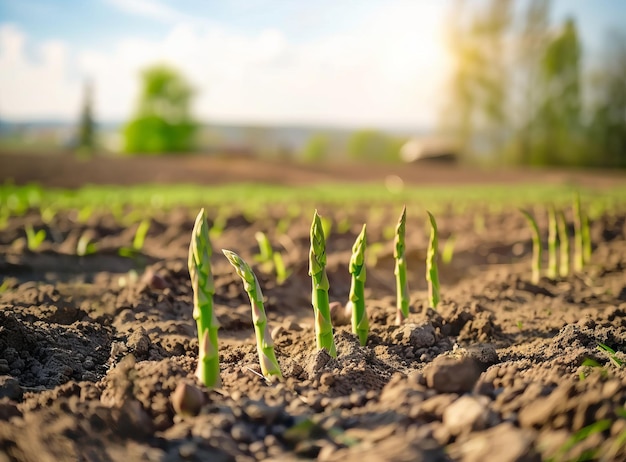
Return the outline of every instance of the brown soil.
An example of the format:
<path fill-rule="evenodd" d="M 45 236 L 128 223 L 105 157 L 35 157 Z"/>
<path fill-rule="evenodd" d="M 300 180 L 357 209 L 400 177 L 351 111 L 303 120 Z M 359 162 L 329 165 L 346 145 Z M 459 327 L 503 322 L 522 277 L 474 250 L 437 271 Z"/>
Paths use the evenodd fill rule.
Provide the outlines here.
<path fill-rule="evenodd" d="M 321 214 L 338 223 L 347 216 L 353 226 L 330 234 L 327 247 L 331 300 L 345 303 L 349 290 L 348 264 L 350 249 L 362 222 L 367 222 L 369 243 L 384 243 L 375 263 L 368 266 L 366 289 L 371 332 L 367 346 L 361 348 L 348 326 L 335 324 L 338 359 L 316 351 L 307 264 L 311 210 L 304 210 L 281 238 L 274 228 L 284 210 L 273 207 L 266 218 L 250 223 L 244 215 L 232 215 L 224 232 L 213 239 L 214 249 L 230 248 L 252 263 L 256 250 L 254 231 L 265 231 L 293 273 L 282 286 L 255 265 L 265 297 L 267 311 L 285 381 L 271 384 L 260 378 L 248 301 L 232 268 L 218 252 L 214 253 L 215 301 L 219 324 L 222 389 L 208 391 L 193 378 L 198 350 L 186 256 L 195 210 L 180 209 L 153 215 L 144 250 L 134 258 L 118 256 L 117 249 L 130 245 L 135 229 L 122 227 L 108 214 L 93 216 L 87 224 L 77 223 L 71 213 L 62 212 L 47 226 L 49 239 L 35 253 L 25 249 L 24 225 L 45 226 L 36 212 L 13 218 L 0 233 L 0 275 L 5 284 L 0 294 L 0 461 L 166 461 L 293 460 L 299 458 L 332 461 L 435 461 L 626 460 L 626 372 L 597 347 L 602 343 L 618 351 L 617 360 L 626 361 L 626 212 L 600 217 L 592 223 L 593 258 L 586 271 L 555 280 L 544 278 L 536 285 L 530 283 L 530 236 L 523 218 L 517 213 L 494 214 L 481 207 L 456 215 L 438 216 L 442 242 L 452 233 L 458 236 L 452 263 L 440 266 L 443 300 L 437 311 L 427 307 L 424 261 L 427 238 L 423 216 L 409 213 L 407 228 L 409 282 L 413 304 L 409 321 L 396 327 L 392 245 L 382 237 L 400 211 L 392 208 L 376 215 L 365 207 L 349 211 L 319 205 Z M 88 230 L 100 245 L 97 254 L 81 257 L 73 255 L 78 237 Z M 186 383 L 188 403 L 180 411 L 174 390 Z M 71 177 L 49 175 L 47 184 L 73 186 Z M 475 214 L 485 216 L 485 230 L 475 230 Z M 250 166 L 220 178 L 239 178 Z M 32 179 L 23 170 L 16 182 Z M 599 367 L 582 365 L 588 359 L 596 360 Z M 104 172 L 100 182 L 111 182 Z"/>

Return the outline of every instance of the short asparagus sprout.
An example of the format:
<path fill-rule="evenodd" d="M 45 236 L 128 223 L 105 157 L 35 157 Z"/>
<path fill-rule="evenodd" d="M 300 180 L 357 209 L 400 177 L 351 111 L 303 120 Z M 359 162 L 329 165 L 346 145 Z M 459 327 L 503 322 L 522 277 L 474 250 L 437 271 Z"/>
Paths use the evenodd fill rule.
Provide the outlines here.
<path fill-rule="evenodd" d="M 197 216 L 192 233 L 189 251 L 188 265 L 194 296 L 194 303 L 193 316 L 196 321 L 199 341 L 199 357 L 196 375 L 203 384 L 210 388 L 221 386 L 218 345 L 218 334 L 219 324 L 213 307 L 213 297 L 215 290 L 210 261 L 212 249 L 209 237 L 209 228 L 204 209 L 202 209 Z"/>
<path fill-rule="evenodd" d="M 330 313 L 328 290 L 329 290 L 329 283 L 325 268 L 326 266 L 325 238 L 321 220 L 316 209 L 314 216 L 310 232 L 310 240 L 311 244 L 309 256 L 309 274 L 312 278 L 312 305 L 314 310 L 317 345 L 318 349 L 326 349 L 331 357 L 336 357 L 337 355 L 333 334 L 333 328 Z"/>
<path fill-rule="evenodd" d="M 426 274 L 426 278 L 428 283 L 429 297 L 429 306 L 436 309 L 440 299 L 440 289 L 438 273 L 438 266 L 437 262 L 438 254 L 438 230 L 435 218 L 429 211 L 428 213 L 430 224 L 430 238 L 428 247 L 426 265 L 427 263 Z"/>
<path fill-rule="evenodd" d="M 352 332 L 357 335 L 362 346 L 366 346 L 369 329 L 369 321 L 365 305 L 364 286 L 366 279 L 365 251 L 367 246 L 366 237 L 366 225 L 364 224 L 360 233 L 357 237 L 352 249 L 352 255 L 350 260 L 349 269 L 351 276 L 351 286 L 349 298 L 349 302 L 351 306 L 352 318 Z"/>
<path fill-rule="evenodd" d="M 265 233 L 259 231 L 255 233 L 255 238 L 257 241 L 259 248 L 259 254 L 255 256 L 256 260 L 263 265 L 264 272 L 271 271 L 273 264 L 273 258 L 274 252 L 271 244 L 269 239 Z"/>
<path fill-rule="evenodd" d="M 539 282 L 541 274 L 541 268 L 542 250 L 539 229 L 535 219 L 528 211 L 519 209 L 526 219 L 532 232 L 533 251 L 532 264 L 532 283 L 536 284 Z"/>
<path fill-rule="evenodd" d="M 552 204 L 548 209 L 548 271 L 547 273 L 548 277 L 553 279 L 557 277 L 558 273 L 557 258 L 557 241 L 558 229 L 556 212 L 555 208 Z"/>
<path fill-rule="evenodd" d="M 590 226 L 588 214 L 584 213 L 582 215 L 582 227 L 583 249 L 583 260 L 585 264 L 590 262 L 591 258 L 592 250 L 591 238 L 590 233 Z"/>
<path fill-rule="evenodd" d="M 569 274 L 570 268 L 570 252 L 569 239 L 566 219 L 563 211 L 558 211 L 557 215 L 558 233 L 560 250 L 559 275 L 566 278 Z"/>
<path fill-rule="evenodd" d="M 46 238 L 46 233 L 45 229 L 40 229 L 36 232 L 31 225 L 26 225 L 25 229 L 27 241 L 27 246 L 30 251 L 35 251 L 43 242 Z"/>
<path fill-rule="evenodd" d="M 410 299 L 407 278 L 407 272 L 405 254 L 405 239 L 406 217 L 406 206 L 404 206 L 396 227 L 394 245 L 394 251 L 395 267 L 394 272 L 396 280 L 397 305 L 396 324 L 399 325 L 409 316 L 409 311 Z"/>
<path fill-rule="evenodd" d="M 580 199 L 580 195 L 577 191 L 574 195 L 573 204 L 574 228 L 574 267 L 576 271 L 582 271 L 585 264 L 584 255 L 583 219 Z"/>
<path fill-rule="evenodd" d="M 268 325 L 263 300 L 263 295 L 258 280 L 249 265 L 239 256 L 235 253 L 231 251 L 223 249 L 222 251 L 243 281 L 244 288 L 249 297 L 252 311 L 252 316 L 256 337 L 257 348 L 261 370 L 264 377 L 268 379 L 277 378 L 282 378 L 282 374 L 274 350 L 274 345 Z"/>

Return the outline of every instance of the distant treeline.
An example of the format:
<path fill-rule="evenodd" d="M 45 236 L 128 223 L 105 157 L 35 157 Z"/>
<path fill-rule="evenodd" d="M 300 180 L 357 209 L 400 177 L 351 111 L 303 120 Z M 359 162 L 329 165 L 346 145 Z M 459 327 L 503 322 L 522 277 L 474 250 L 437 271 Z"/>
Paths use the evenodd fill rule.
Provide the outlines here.
<path fill-rule="evenodd" d="M 468 157 L 473 159 L 527 165 L 593 166 L 600 167 L 626 167 L 626 34 L 617 31 L 609 33 L 601 55 L 593 57 L 593 64 L 584 52 L 575 21 L 571 17 L 558 25 L 550 21 L 550 0 L 489 0 L 484 2 L 456 2 L 449 31 L 449 41 L 455 60 L 448 101 L 441 119 L 441 129 L 462 147 Z"/>

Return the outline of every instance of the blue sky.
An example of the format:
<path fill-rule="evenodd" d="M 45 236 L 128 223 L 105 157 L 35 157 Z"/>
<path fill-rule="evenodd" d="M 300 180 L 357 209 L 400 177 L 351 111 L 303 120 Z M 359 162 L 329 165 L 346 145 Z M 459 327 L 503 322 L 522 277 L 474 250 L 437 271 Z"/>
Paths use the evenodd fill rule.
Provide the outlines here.
<path fill-rule="evenodd" d="M 296 123 L 371 126 L 430 126 L 435 125 L 450 64 L 444 41 L 445 19 L 452 3 L 448 0 L 19 0 L 0 0 L 0 117 L 16 119 L 43 118 L 75 118 L 80 105 L 81 83 L 87 76 L 95 82 L 97 115 L 103 120 L 120 120 L 129 116 L 138 90 L 137 71 L 155 61 L 168 61 L 182 69 L 199 93 L 195 109 L 200 118 L 227 122 Z M 572 14 L 575 18 L 589 56 L 601 48 L 608 28 L 626 29 L 626 2 L 622 0 L 554 0 L 552 18 L 555 23 Z"/>

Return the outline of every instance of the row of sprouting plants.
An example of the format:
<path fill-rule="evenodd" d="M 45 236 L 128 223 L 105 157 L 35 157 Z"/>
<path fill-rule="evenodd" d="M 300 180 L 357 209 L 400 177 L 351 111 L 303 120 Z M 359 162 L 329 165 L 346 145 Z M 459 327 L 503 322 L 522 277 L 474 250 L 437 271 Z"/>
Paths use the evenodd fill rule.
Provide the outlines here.
<path fill-rule="evenodd" d="M 552 204 L 548 209 L 548 234 L 547 238 L 548 262 L 545 275 L 553 280 L 558 276 L 567 277 L 571 272 L 569 233 L 564 211 L 556 209 Z M 590 260 L 592 251 L 589 220 L 587 214 L 582 210 L 580 197 L 577 192 L 574 196 L 572 207 L 574 230 L 574 238 L 573 267 L 575 271 L 581 271 Z M 525 210 L 520 210 L 527 220 L 532 233 L 532 253 L 531 268 L 532 272 L 531 281 L 536 284 L 540 279 L 543 273 L 542 269 L 543 247 L 541 240 L 541 233 L 535 217 L 529 212 Z"/>
<path fill-rule="evenodd" d="M 208 387 L 214 387 L 220 385 L 219 366 L 218 333 L 219 326 L 213 304 L 215 290 L 210 262 L 212 251 L 208 222 L 203 208 L 195 220 L 189 251 L 188 265 L 194 296 L 193 316 L 197 323 L 199 346 L 199 359 L 196 374 L 200 381 Z M 331 357 L 337 357 L 329 300 L 329 282 L 326 270 L 326 241 L 322 217 L 315 211 L 310 230 L 309 271 L 312 281 L 312 302 L 317 348 L 326 350 Z M 242 280 L 244 289 L 250 300 L 261 372 L 269 380 L 282 377 L 281 369 L 275 355 L 273 341 L 268 327 L 261 288 L 255 274 L 247 262 L 231 250 L 223 249 L 224 254 Z M 366 224 L 364 224 L 354 243 L 349 264 L 351 284 L 346 311 L 351 314 L 351 328 L 362 346 L 366 345 L 369 332 L 369 320 L 365 302 L 364 290 L 366 278 Z M 548 208 L 548 244 L 549 258 L 547 276 L 553 278 L 560 276 L 565 277 L 570 273 L 569 238 L 564 212 L 552 206 Z M 406 207 L 404 207 L 395 228 L 393 257 L 395 262 L 394 272 L 396 284 L 396 324 L 400 325 L 408 318 L 410 303 L 405 252 Z M 426 274 L 429 306 L 436 309 L 440 301 L 440 290 L 438 270 L 439 244 L 437 223 L 433 214 L 427 211 L 430 225 L 430 236 L 426 259 Z M 575 194 L 573 203 L 574 225 L 574 269 L 580 271 L 589 260 L 591 255 L 589 220 L 582 210 L 579 195 Z M 529 212 L 522 210 L 533 232 L 532 282 L 537 283 L 541 276 L 542 247 L 539 228 L 536 219 Z M 256 234 L 263 261 L 271 260 L 271 245 L 264 235 Z M 560 249 L 560 266 L 557 267 L 557 249 Z"/>
<path fill-rule="evenodd" d="M 212 250 L 207 219 L 203 208 L 195 220 L 189 251 L 188 265 L 194 296 L 193 316 L 196 321 L 199 341 L 199 359 L 196 374 L 200 381 L 208 387 L 215 387 L 220 385 L 219 366 L 218 335 L 219 324 L 214 310 L 213 299 L 215 291 L 210 261 Z M 312 280 L 312 302 L 317 348 L 326 350 L 331 357 L 337 357 L 329 300 L 329 282 L 326 270 L 326 241 L 321 216 L 315 211 L 310 231 L 309 274 Z M 223 249 L 224 254 L 242 280 L 244 288 L 250 300 L 261 372 L 265 378 L 270 380 L 283 377 L 275 355 L 273 341 L 268 327 L 261 288 L 255 274 L 247 262 L 234 252 Z M 351 282 L 347 311 L 351 312 L 351 326 L 361 345 L 366 345 L 369 332 L 369 320 L 366 308 L 364 290 L 366 278 L 366 260 L 365 256 L 367 244 L 366 228 L 364 224 L 353 245 L 349 266 Z M 404 207 L 396 226 L 394 241 L 395 276 L 397 293 L 397 304 L 396 323 L 400 324 L 409 317 L 410 298 L 407 277 L 405 249 L 406 208 Z M 437 261 L 438 253 L 438 233 L 435 217 L 428 211 L 431 230 L 426 262 L 426 276 L 429 290 L 428 300 L 431 307 L 436 308 L 440 299 Z"/>

